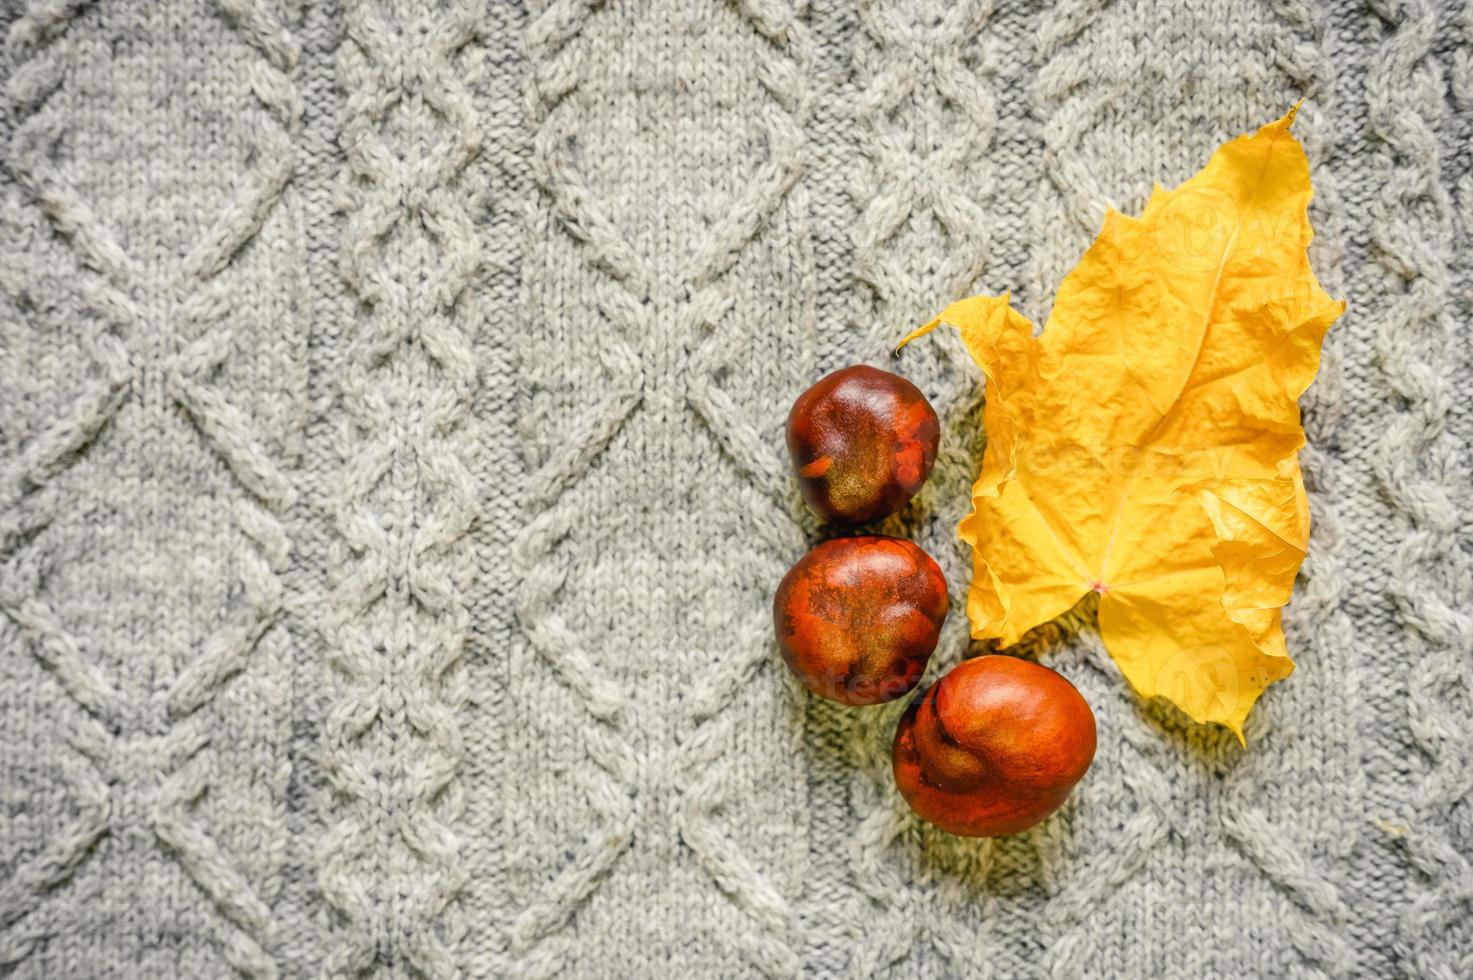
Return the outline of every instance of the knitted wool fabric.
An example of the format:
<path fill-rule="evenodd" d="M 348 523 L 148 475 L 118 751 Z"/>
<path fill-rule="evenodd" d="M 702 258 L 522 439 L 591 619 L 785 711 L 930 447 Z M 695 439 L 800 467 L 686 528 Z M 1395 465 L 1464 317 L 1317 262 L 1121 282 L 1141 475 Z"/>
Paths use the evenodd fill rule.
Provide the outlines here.
<path fill-rule="evenodd" d="M 504 2 L 388 0 L 19 0 L 3 4 L 0 206 L 0 975 L 31 978 L 280 977 L 1467 977 L 1473 974 L 1473 532 L 1473 364 L 1473 7 L 1464 0 L 953 2 L 706 0 Z M 771 589 L 819 531 L 789 479 L 779 434 L 790 400 L 828 369 L 883 358 L 899 335 L 960 295 L 1007 290 L 1036 319 L 1110 207 L 1139 211 L 1154 180 L 1181 181 L 1222 141 L 1277 117 L 1303 96 L 1296 128 L 1313 161 L 1316 270 L 1349 305 L 1304 402 L 1314 541 L 1285 623 L 1300 669 L 1253 710 L 1248 746 L 1133 696 L 1083 616 L 1061 623 L 1042 652 L 1095 706 L 1101 741 L 1094 768 L 1063 811 L 1031 832 L 1000 840 L 957 840 L 916 822 L 892 787 L 887 754 L 898 707 L 850 710 L 806 696 L 783 669 L 771 642 Z M 955 337 L 938 335 L 899 364 L 943 414 L 943 450 L 930 484 L 885 530 L 920 541 L 947 570 L 955 603 L 929 677 L 966 656 L 966 550 L 954 537 L 980 451 L 981 380 Z"/>

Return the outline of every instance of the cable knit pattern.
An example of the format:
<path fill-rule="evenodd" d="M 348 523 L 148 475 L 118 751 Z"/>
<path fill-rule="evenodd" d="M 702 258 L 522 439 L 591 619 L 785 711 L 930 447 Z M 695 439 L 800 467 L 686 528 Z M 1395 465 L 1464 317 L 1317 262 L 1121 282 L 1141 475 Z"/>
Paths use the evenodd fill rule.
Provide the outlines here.
<path fill-rule="evenodd" d="M 1473 3 L 1250 0 L 1013 2 L 482 0 L 42 0 L 0 5 L 0 613 L 0 977 L 482 977 L 1434 977 L 1473 976 L 1473 739 L 1473 345 Z M 981 379 L 953 336 L 889 355 L 894 339 L 955 296 L 1007 290 L 1037 320 L 1111 206 L 1138 211 L 1152 186 L 1192 174 L 1216 145 L 1303 100 L 1296 127 L 1314 166 L 1315 269 L 1349 304 L 1303 405 L 1313 542 L 1284 625 L 1301 669 L 1253 711 L 1248 748 L 1130 694 L 1082 607 L 1022 644 L 1079 685 L 1100 719 L 1097 762 L 1064 810 L 1033 831 L 995 842 L 953 839 L 917 821 L 892 788 L 888 741 L 901 706 L 850 710 L 810 697 L 786 673 L 771 644 L 770 593 L 791 561 L 826 534 L 797 498 L 781 445 L 786 408 L 819 375 L 849 362 L 879 363 L 919 383 L 944 417 L 943 453 L 925 490 L 881 530 L 920 541 L 946 569 L 954 605 L 927 680 L 970 653 L 963 604 L 969 557 L 954 535 L 981 450 Z"/>
<path fill-rule="evenodd" d="M 458 902 L 464 881 L 455 826 L 464 810 L 462 721 L 467 697 L 461 661 L 471 618 L 465 594 L 473 580 L 466 535 L 480 512 L 480 488 L 470 474 L 476 435 L 466 416 L 480 378 L 468 335 L 480 314 L 473 288 L 482 257 L 473 219 L 485 190 L 468 165 L 483 145 L 479 118 L 466 86 L 475 73 L 480 6 L 466 2 L 429 12 L 419 4 L 356 0 L 343 6 L 347 39 L 339 52 L 339 82 L 346 95 L 341 141 L 347 161 L 341 267 L 357 312 L 341 388 L 341 474 L 331 506 L 343 546 L 333 557 L 335 589 L 326 629 L 335 682 L 324 730 L 326 770 L 332 789 L 319 883 L 342 922 L 323 967 L 328 974 L 365 974 L 379 964 L 392 972 L 449 978 L 462 970 L 454 952 L 466 929 Z"/>
<path fill-rule="evenodd" d="M 7 441 L 1 610 L 5 615 L 6 690 L 23 692 L 7 709 L 7 849 L 0 903 L 0 964 L 41 975 L 213 974 L 275 977 L 273 901 L 281 890 L 288 732 L 277 692 L 290 682 L 291 647 L 279 621 L 290 545 L 280 518 L 294 498 L 279 461 L 292 453 L 302 419 L 302 229 L 288 193 L 302 106 L 292 84 L 297 51 L 277 11 L 237 1 L 208 18 L 193 10 L 157 11 L 143 23 L 154 35 L 135 35 L 110 12 L 72 4 L 39 5 L 11 25 L 7 167 L 7 355 L 5 370 Z M 230 66 L 209 99 L 191 98 L 187 82 L 210 71 L 209 62 Z M 112 167 L 93 168 L 88 147 L 108 146 Z M 49 264 L 39 279 L 16 274 L 22 260 Z M 131 113 L 137 133 L 110 125 Z M 185 35 L 209 37 L 207 49 L 182 42 Z M 246 308 L 242 295 L 270 297 Z"/>
<path fill-rule="evenodd" d="M 1388 420 L 1375 461 L 1377 475 L 1398 516 L 1402 534 L 1392 554 L 1389 588 L 1399 622 L 1420 642 L 1419 669 L 1408 676 L 1407 723 L 1420 759 L 1410 758 L 1410 793 L 1403 810 L 1406 850 L 1419 875 L 1399 919 L 1394 949 L 1419 975 L 1450 980 L 1473 968 L 1465 922 L 1473 893 L 1468 826 L 1454 814 L 1466 805 L 1473 783 L 1467 764 L 1473 737 L 1461 721 L 1473 707 L 1473 559 L 1456 538 L 1460 520 L 1450 482 L 1467 472 L 1446 427 L 1455 395 L 1452 379 L 1436 369 L 1455 340 L 1449 306 L 1452 226 L 1450 193 L 1442 186 L 1438 140 L 1444 79 L 1429 55 L 1438 19 L 1431 7 L 1413 1 L 1377 11 L 1389 33 L 1387 58 L 1372 69 L 1368 82 L 1370 124 L 1389 167 L 1386 199 L 1375 209 L 1373 230 L 1391 301 L 1378 325 L 1376 351 L 1396 413 Z"/>
<path fill-rule="evenodd" d="M 567 322 L 524 347 L 534 416 L 523 423 L 535 466 L 528 488 L 535 511 L 518 543 L 522 621 L 552 675 L 534 687 L 566 686 L 568 723 L 555 704 L 541 724 L 573 724 L 583 743 L 563 764 L 588 797 L 595 829 L 565 828 L 580 849 L 538 887 L 513 936 L 528 971 L 539 975 L 575 964 L 616 976 L 651 972 L 673 921 L 682 916 L 717 946 L 704 954 L 710 970 L 744 961 L 764 975 L 791 975 L 799 965 L 791 932 L 792 862 L 777 861 L 786 839 L 776 824 L 733 825 L 723 810 L 753 793 L 777 793 L 798 805 L 796 759 L 755 749 L 751 725 L 766 716 L 767 739 L 782 739 L 784 689 L 752 680 L 771 676 L 766 605 L 702 609 L 701 596 L 728 575 L 753 584 L 782 573 L 784 556 L 797 546 L 777 445 L 782 407 L 763 400 L 749 359 L 736 356 L 779 322 L 799 320 L 803 296 L 773 290 L 760 271 L 778 263 L 787 277 L 794 258 L 774 247 L 768 226 L 793 222 L 788 196 L 801 164 L 805 31 L 781 4 L 753 3 L 730 10 L 663 6 L 651 11 L 551 7 L 532 25 L 531 114 L 539 120 L 534 163 L 547 209 L 533 220 L 554 256 L 525 270 L 533 316 Z M 649 874 L 675 876 L 691 899 L 656 898 L 658 912 L 615 961 L 594 962 L 580 935 L 611 921 Z M 711 113 L 733 131 L 708 176 L 720 175 L 715 186 L 681 186 L 680 162 L 702 151 L 696 112 Z M 589 523 L 616 499 L 653 501 L 668 493 L 691 497 L 695 507 L 653 507 L 634 522 Z M 630 212 L 626 184 L 668 200 L 662 209 Z M 735 115 L 721 100 L 765 107 L 762 113 Z M 525 749 L 531 761 L 558 748 L 535 743 Z M 709 46 L 718 31 L 736 46 L 728 52 Z M 778 336 L 779 351 L 802 341 Z"/>

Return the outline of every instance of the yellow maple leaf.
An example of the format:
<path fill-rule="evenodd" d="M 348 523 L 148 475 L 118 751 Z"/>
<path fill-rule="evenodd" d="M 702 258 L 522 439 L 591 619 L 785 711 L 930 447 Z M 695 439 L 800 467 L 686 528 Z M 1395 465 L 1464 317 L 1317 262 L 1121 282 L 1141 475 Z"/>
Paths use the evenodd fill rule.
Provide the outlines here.
<path fill-rule="evenodd" d="M 1308 542 L 1309 516 L 1297 455 L 1304 442 L 1297 401 L 1317 371 L 1323 336 L 1345 307 L 1322 290 L 1308 263 L 1310 178 L 1306 155 L 1290 133 L 1295 112 L 1220 147 L 1202 171 L 1171 192 L 1157 187 L 1139 219 L 1109 211 L 1096 241 L 1061 285 L 1042 335 L 1002 297 L 977 297 L 953 303 L 901 345 L 945 322 L 954 325 L 987 378 L 986 451 L 960 535 L 974 547 L 974 570 L 967 605 L 973 636 L 1013 644 L 1027 631 L 1064 613 L 1091 590 L 1100 593 L 1098 619 L 1102 641 L 1133 686 L 1144 696 L 1165 696 L 1197 721 L 1223 723 L 1237 734 L 1261 691 L 1293 670 L 1279 621 Z"/>

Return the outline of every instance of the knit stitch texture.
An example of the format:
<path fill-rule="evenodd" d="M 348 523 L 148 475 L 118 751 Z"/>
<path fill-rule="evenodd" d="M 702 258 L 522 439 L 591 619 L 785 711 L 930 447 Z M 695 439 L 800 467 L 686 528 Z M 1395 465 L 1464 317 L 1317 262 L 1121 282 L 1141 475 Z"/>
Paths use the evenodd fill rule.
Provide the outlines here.
<path fill-rule="evenodd" d="M 812 0 L 534 0 L 6 0 L 0 107 L 0 976 L 34 978 L 554 977 L 1435 978 L 1473 977 L 1473 159 L 1473 4 L 1465 0 L 1058 0 Z M 768 602 L 787 566 L 825 532 L 800 504 L 782 452 L 781 427 L 793 397 L 824 372 L 857 360 L 883 364 L 896 337 L 959 296 L 1007 290 L 1036 319 L 1111 207 L 1138 212 L 1155 181 L 1180 182 L 1224 140 L 1278 117 L 1296 100 L 1315 180 L 1313 261 L 1323 282 L 1350 301 L 1304 403 L 1313 542 L 1285 622 L 1300 671 L 1268 693 L 1248 721 L 1248 747 L 1134 695 L 1077 612 L 1030 645 L 1085 692 L 1100 722 L 1098 759 L 1064 810 L 1031 832 L 997 841 L 950 838 L 914 820 L 891 784 L 888 741 L 900 708 L 847 709 L 806 696 L 775 657 Z M 914 537 L 939 559 L 952 585 L 953 609 L 927 679 L 966 656 L 967 551 L 954 537 L 981 450 L 981 379 L 954 336 L 937 335 L 898 362 L 943 415 L 943 448 L 931 482 L 883 531 Z"/>

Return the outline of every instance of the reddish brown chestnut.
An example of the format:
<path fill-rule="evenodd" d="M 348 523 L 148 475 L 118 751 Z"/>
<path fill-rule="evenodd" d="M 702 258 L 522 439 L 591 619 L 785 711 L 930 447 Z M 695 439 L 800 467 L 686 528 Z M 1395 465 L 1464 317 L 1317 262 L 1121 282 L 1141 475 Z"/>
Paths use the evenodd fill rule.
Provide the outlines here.
<path fill-rule="evenodd" d="M 786 432 L 787 445 L 805 497 L 818 516 L 835 523 L 850 525 L 882 519 L 903 507 L 927 479 L 937 453 L 940 430 L 937 414 L 919 389 L 901 376 L 860 364 L 827 375 L 798 397 L 789 414 Z"/>
<path fill-rule="evenodd" d="M 1024 831 L 1054 812 L 1089 768 L 1096 748 L 1096 722 L 1087 702 L 1064 676 L 1030 661 L 991 654 L 962 662 L 941 678 L 910 706 L 897 728 L 892 755 L 895 780 L 902 795 L 919 816 L 947 832 L 963 836 L 1000 836 Z"/>
<path fill-rule="evenodd" d="M 879 704 L 899 698 L 915 687 L 937 642 L 947 611 L 947 585 L 940 567 L 923 549 L 908 541 L 879 535 L 828 540 L 812 549 L 791 568 L 778 587 L 774 602 L 774 618 L 779 646 L 787 664 L 808 689 L 821 696 L 849 705 Z"/>

